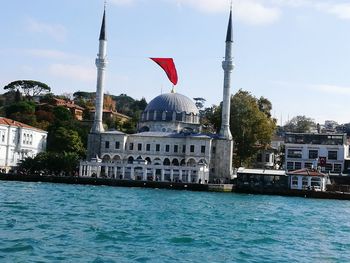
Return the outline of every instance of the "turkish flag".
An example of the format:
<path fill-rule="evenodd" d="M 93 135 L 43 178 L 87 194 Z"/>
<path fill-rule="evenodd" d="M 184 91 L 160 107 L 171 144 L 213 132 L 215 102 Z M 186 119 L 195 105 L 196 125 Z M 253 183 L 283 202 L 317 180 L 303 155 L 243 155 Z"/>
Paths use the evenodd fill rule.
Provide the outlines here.
<path fill-rule="evenodd" d="M 149 58 L 158 64 L 166 73 L 170 81 L 175 85 L 178 83 L 178 77 L 176 69 L 174 62 L 172 58 Z"/>
<path fill-rule="evenodd" d="M 328 157 L 319 157 L 319 163 L 320 167 L 325 167 L 326 166 L 327 158 Z"/>

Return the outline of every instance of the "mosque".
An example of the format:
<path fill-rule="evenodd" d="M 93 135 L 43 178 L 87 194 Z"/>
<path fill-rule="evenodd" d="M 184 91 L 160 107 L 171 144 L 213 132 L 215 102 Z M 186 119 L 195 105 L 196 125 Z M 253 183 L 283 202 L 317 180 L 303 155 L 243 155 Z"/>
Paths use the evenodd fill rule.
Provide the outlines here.
<path fill-rule="evenodd" d="M 202 134 L 198 110 L 192 100 L 184 95 L 174 92 L 160 95 L 151 100 L 140 117 L 137 134 L 128 134 L 118 131 L 105 131 L 102 122 L 105 70 L 107 65 L 106 10 L 104 11 L 99 40 L 99 52 L 96 60 L 97 74 L 96 107 L 94 122 L 88 137 L 88 145 L 87 160 L 80 163 L 79 176 L 84 177 L 112 178 L 123 180 L 131 180 L 192 183 L 228 182 L 232 176 L 232 156 L 233 144 L 229 121 L 230 112 L 231 76 L 233 70 L 232 51 L 233 42 L 232 25 L 232 8 L 231 8 L 226 38 L 226 47 L 225 58 L 222 64 L 224 72 L 222 119 L 221 129 L 218 134 Z"/>

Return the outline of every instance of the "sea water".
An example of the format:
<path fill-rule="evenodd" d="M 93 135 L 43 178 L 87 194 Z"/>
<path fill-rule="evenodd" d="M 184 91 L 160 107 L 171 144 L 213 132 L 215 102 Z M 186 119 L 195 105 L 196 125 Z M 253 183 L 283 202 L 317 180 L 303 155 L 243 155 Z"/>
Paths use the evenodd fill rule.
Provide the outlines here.
<path fill-rule="evenodd" d="M 350 262 L 350 201 L 325 200 L 272 196 L 148 189 L 68 185 L 41 183 L 0 182 L 0 262 L 186 262 Z"/>

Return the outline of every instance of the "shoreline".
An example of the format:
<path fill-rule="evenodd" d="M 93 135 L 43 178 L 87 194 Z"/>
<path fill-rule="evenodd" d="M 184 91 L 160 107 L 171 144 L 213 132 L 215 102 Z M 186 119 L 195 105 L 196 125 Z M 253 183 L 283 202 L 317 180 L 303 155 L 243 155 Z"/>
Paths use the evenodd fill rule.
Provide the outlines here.
<path fill-rule="evenodd" d="M 190 183 L 168 182 L 142 181 L 111 179 L 97 178 L 70 176 L 56 176 L 28 175 L 8 174 L 0 173 L 0 181 L 10 181 L 33 182 L 42 182 L 64 184 L 88 185 L 121 187 L 139 187 L 144 188 L 182 190 L 209 192 L 219 192 L 260 195 L 274 195 L 292 197 L 298 197 L 322 199 L 350 200 L 350 193 L 325 191 L 327 192 L 300 190 L 289 190 L 291 189 L 284 190 L 262 189 L 258 190 L 248 189 L 238 189 L 232 184 L 198 184 Z"/>

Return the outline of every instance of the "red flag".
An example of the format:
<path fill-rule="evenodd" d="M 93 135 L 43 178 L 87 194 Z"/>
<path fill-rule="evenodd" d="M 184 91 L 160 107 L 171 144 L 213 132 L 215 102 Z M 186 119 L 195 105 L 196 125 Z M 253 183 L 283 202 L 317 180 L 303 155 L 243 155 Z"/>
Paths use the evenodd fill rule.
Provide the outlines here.
<path fill-rule="evenodd" d="M 170 81 L 175 85 L 178 83 L 178 78 L 176 68 L 174 62 L 172 58 L 149 58 L 158 64 L 166 73 Z"/>

